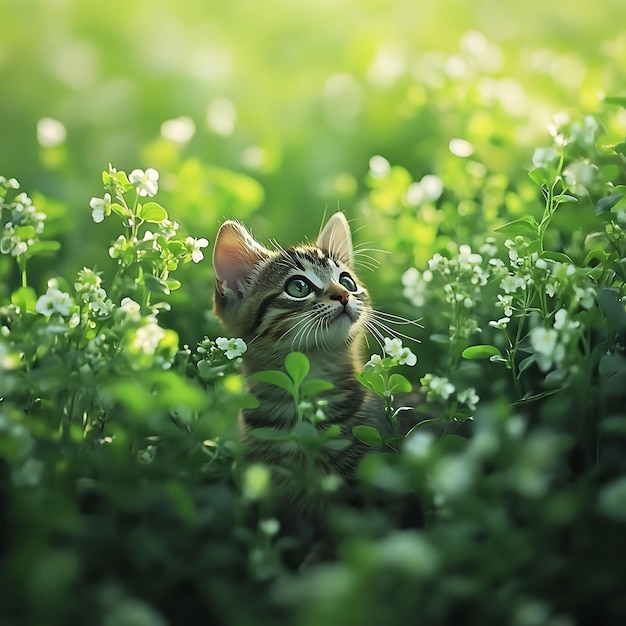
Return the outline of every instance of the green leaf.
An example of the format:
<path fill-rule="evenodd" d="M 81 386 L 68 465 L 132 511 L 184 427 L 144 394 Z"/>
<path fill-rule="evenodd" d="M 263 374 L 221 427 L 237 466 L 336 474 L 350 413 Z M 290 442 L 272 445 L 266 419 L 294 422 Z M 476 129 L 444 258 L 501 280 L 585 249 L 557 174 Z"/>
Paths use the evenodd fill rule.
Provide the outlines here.
<path fill-rule="evenodd" d="M 433 334 L 429 337 L 432 342 L 440 344 L 449 344 L 450 342 L 450 337 L 449 335 L 439 334 Z"/>
<path fill-rule="evenodd" d="M 314 441 L 319 438 L 318 433 L 314 425 L 307 421 L 302 421 L 296 423 L 292 432 L 292 437 L 298 441 Z"/>
<path fill-rule="evenodd" d="M 132 185 L 129 181 L 125 171 L 114 171 L 112 167 L 109 171 L 103 171 L 102 178 L 103 185 L 107 188 L 116 188 L 124 192 L 128 191 L 132 189 Z"/>
<path fill-rule="evenodd" d="M 594 267 L 602 264 L 606 262 L 608 258 L 608 254 L 603 250 L 598 248 L 594 248 L 588 252 L 583 262 L 583 266 L 587 267 L 593 264 Z"/>
<path fill-rule="evenodd" d="M 626 108 L 626 97 L 606 96 L 604 100 L 606 104 L 617 105 Z"/>
<path fill-rule="evenodd" d="M 536 236 L 538 231 L 538 225 L 533 216 L 524 216 L 501 226 L 495 229 L 496 232 L 500 232 L 509 235 L 517 235 Z"/>
<path fill-rule="evenodd" d="M 110 207 L 112 211 L 121 216 L 127 218 L 132 216 L 131 211 L 126 207 L 118 203 L 111 203 Z"/>
<path fill-rule="evenodd" d="M 168 279 L 165 281 L 168 288 L 172 291 L 179 289 L 181 286 L 181 282 L 175 279 Z"/>
<path fill-rule="evenodd" d="M 533 169 L 528 172 L 529 177 L 539 186 L 547 185 L 551 182 L 551 178 L 548 172 L 545 168 L 539 167 Z"/>
<path fill-rule="evenodd" d="M 167 211 L 159 204 L 155 202 L 148 202 L 141 206 L 139 213 L 139 217 L 146 222 L 159 224 L 166 220 L 168 217 Z"/>
<path fill-rule="evenodd" d="M 294 391 L 294 385 L 290 377 L 282 371 L 276 370 L 266 370 L 257 372 L 251 375 L 250 379 L 279 387 L 287 391 L 293 395 Z"/>
<path fill-rule="evenodd" d="M 366 387 L 373 391 L 380 396 L 384 394 L 386 389 L 385 380 L 381 373 L 373 371 L 366 370 L 357 375 L 357 380 Z"/>
<path fill-rule="evenodd" d="M 553 251 L 548 250 L 542 253 L 542 258 L 562 263 L 574 265 L 574 261 L 567 255 L 561 252 Z"/>
<path fill-rule="evenodd" d="M 602 356 L 599 363 L 599 373 L 602 380 L 602 387 L 605 394 L 612 396 L 618 396 L 626 394 L 626 358 L 618 354 L 613 355 L 607 354 Z"/>
<path fill-rule="evenodd" d="M 23 310 L 31 312 L 35 312 L 35 309 L 37 298 L 35 291 L 30 287 L 19 287 L 11 296 L 11 303 Z"/>
<path fill-rule="evenodd" d="M 523 359 L 520 363 L 518 367 L 518 370 L 519 374 L 523 373 L 525 370 L 529 368 L 532 364 L 536 362 L 536 355 L 534 354 Z"/>
<path fill-rule="evenodd" d="M 411 384 L 403 375 L 399 374 L 392 374 L 389 379 L 388 384 L 388 390 L 392 393 L 407 393 L 411 392 L 412 388 Z"/>
<path fill-rule="evenodd" d="M 301 392 L 303 396 L 309 398 L 325 391 L 331 390 L 334 386 L 333 384 L 328 381 L 317 379 L 311 379 L 303 382 L 300 387 Z"/>
<path fill-rule="evenodd" d="M 43 256 L 52 254 L 56 252 L 61 249 L 61 243 L 57 241 L 39 241 L 28 247 L 25 257 L 29 259 L 34 256 Z"/>
<path fill-rule="evenodd" d="M 257 439 L 267 441 L 286 441 L 292 438 L 292 434 L 277 428 L 267 427 L 259 428 L 252 429 L 248 432 L 251 436 Z"/>
<path fill-rule="evenodd" d="M 598 299 L 599 307 L 613 329 L 622 329 L 626 327 L 626 309 L 622 300 L 620 300 L 618 291 L 615 289 L 603 288 L 598 293 Z"/>
<path fill-rule="evenodd" d="M 462 357 L 469 360 L 488 359 L 494 356 L 502 356 L 500 350 L 494 346 L 486 344 L 482 345 L 478 345 L 469 347 L 463 350 L 461 354 Z"/>
<path fill-rule="evenodd" d="M 621 522 L 626 522 L 626 477 L 622 476 L 607 485 L 600 491 L 598 499 L 598 508 L 600 512 L 606 516 Z"/>
<path fill-rule="evenodd" d="M 285 368 L 288 374 L 294 382 L 294 387 L 299 388 L 301 384 L 308 374 L 310 369 L 310 364 L 308 359 L 302 352 L 290 352 L 285 359 Z"/>
<path fill-rule="evenodd" d="M 621 193 L 615 193 L 608 196 L 602 198 L 596 203 L 595 210 L 596 214 L 599 215 L 610 211 L 625 195 Z"/>
<path fill-rule="evenodd" d="M 166 281 L 158 277 L 151 274 L 144 274 L 144 278 L 145 284 L 148 290 L 153 293 L 161 293 L 166 295 L 170 295 L 170 289 Z"/>
<path fill-rule="evenodd" d="M 383 439 L 377 430 L 373 427 L 365 425 L 358 425 L 352 428 L 352 433 L 355 438 L 365 444 L 372 447 L 379 447 L 383 445 Z"/>
<path fill-rule="evenodd" d="M 558 205 L 566 203 L 576 203 L 580 200 L 574 196 L 572 196 L 567 194 L 563 194 L 554 198 L 554 201 L 556 205 Z"/>
<path fill-rule="evenodd" d="M 352 445 L 353 443 L 350 439 L 330 439 L 324 443 L 324 448 L 336 451 L 340 451 L 345 449 Z"/>

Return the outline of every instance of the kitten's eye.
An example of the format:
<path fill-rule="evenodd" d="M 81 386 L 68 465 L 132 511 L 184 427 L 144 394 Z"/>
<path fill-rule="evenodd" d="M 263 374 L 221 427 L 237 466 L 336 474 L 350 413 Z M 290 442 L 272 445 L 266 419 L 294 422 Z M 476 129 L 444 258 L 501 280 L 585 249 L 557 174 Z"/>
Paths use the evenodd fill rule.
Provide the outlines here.
<path fill-rule="evenodd" d="M 312 286 L 307 281 L 302 278 L 294 277 L 287 281 L 284 290 L 287 294 L 295 298 L 304 298 L 311 294 L 313 290 Z"/>
<path fill-rule="evenodd" d="M 345 272 L 340 275 L 339 282 L 342 286 L 344 286 L 347 290 L 352 292 L 356 292 L 358 288 L 355 282 L 352 278 L 348 273 Z"/>

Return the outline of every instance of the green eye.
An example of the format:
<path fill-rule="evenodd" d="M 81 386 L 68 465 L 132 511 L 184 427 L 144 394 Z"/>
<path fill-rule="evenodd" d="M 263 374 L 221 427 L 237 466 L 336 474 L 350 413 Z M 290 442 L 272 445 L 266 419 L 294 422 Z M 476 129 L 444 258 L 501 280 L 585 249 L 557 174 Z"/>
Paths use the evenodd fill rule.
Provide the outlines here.
<path fill-rule="evenodd" d="M 284 290 L 287 294 L 295 298 L 304 298 L 311 294 L 313 289 L 306 279 L 295 277 L 287 281 Z"/>
<path fill-rule="evenodd" d="M 353 292 L 357 292 L 357 286 L 355 282 L 349 274 L 344 272 L 341 275 L 339 279 L 339 283 L 349 291 Z"/>

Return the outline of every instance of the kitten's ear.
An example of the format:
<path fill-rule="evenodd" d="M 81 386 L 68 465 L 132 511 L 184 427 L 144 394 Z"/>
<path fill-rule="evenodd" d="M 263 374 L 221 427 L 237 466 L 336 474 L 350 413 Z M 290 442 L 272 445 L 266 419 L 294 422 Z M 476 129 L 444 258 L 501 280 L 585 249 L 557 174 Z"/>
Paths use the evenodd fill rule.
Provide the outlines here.
<path fill-rule="evenodd" d="M 223 297 L 230 292 L 235 295 L 238 299 L 242 299 L 247 289 L 250 277 L 258 263 L 270 253 L 251 236 L 244 226 L 234 221 L 230 220 L 223 223 L 218 232 L 214 246 L 213 261 L 216 280 L 216 288 Z"/>
<path fill-rule="evenodd" d="M 341 260 L 349 266 L 353 265 L 354 254 L 349 224 L 342 212 L 337 212 L 331 216 L 317 239 L 317 246 L 322 249 L 326 250 Z"/>

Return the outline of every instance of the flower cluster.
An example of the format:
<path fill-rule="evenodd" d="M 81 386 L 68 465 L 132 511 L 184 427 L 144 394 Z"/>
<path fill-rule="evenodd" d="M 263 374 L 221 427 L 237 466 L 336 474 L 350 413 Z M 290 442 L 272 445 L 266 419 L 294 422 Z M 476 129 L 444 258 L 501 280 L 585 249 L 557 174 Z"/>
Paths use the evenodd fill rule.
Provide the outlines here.
<path fill-rule="evenodd" d="M 37 242 L 44 229 L 44 224 L 46 217 L 45 213 L 37 210 L 29 196 L 25 193 L 20 193 L 14 198 L 13 202 L 5 203 L 5 198 L 7 191 L 19 188 L 19 183 L 14 179 L 7 180 L 3 178 L 0 182 L 0 217 L 6 211 L 10 218 L 4 222 L 0 236 L 0 253 L 7 254 L 16 257 L 21 257 Z"/>
<path fill-rule="evenodd" d="M 89 314 L 97 318 L 102 318 L 110 316 L 114 308 L 113 302 L 107 297 L 107 293 L 102 287 L 102 277 L 89 268 L 83 268 L 78 274 L 77 279 L 74 285 L 78 299 L 79 298 Z"/>
<path fill-rule="evenodd" d="M 45 294 L 41 295 L 37 300 L 35 307 L 36 311 L 42 315 L 49 317 L 54 314 L 58 314 L 62 317 L 67 317 L 71 315 L 75 308 L 75 304 L 72 297 L 69 293 L 64 292 L 57 287 L 56 281 L 52 280 L 48 284 L 48 288 Z"/>
<path fill-rule="evenodd" d="M 533 328 L 529 335 L 530 344 L 534 351 L 537 363 L 541 371 L 546 372 L 553 368 L 562 369 L 566 363 L 567 352 L 570 345 L 578 341 L 579 337 L 578 330 L 581 322 L 571 320 L 565 309 L 561 309 L 555 313 L 553 325 L 550 329 L 540 325 Z"/>
<path fill-rule="evenodd" d="M 427 399 L 430 401 L 446 404 L 455 399 L 457 404 L 465 406 L 470 411 L 475 411 L 479 401 L 479 397 L 474 387 L 467 387 L 457 391 L 455 385 L 451 383 L 447 377 L 441 377 L 428 373 L 419 380 L 422 386 L 420 391 L 425 394 Z M 452 395 L 456 392 L 456 396 Z"/>
<path fill-rule="evenodd" d="M 215 341 L 215 345 L 217 349 L 221 350 L 228 360 L 232 360 L 240 358 L 247 350 L 247 344 L 240 338 L 230 338 L 218 337 Z"/>
<path fill-rule="evenodd" d="M 152 197 L 156 195 L 158 190 L 158 186 L 159 172 L 152 168 L 148 168 L 147 170 L 135 169 L 129 174 L 128 179 L 135 188 L 139 196 L 143 197 L 147 196 Z"/>
<path fill-rule="evenodd" d="M 387 356 L 384 358 L 377 354 L 373 354 L 363 368 L 368 369 L 376 368 L 380 366 L 386 369 L 399 365 L 414 366 L 417 362 L 417 357 L 409 348 L 403 345 L 401 339 L 395 338 L 384 337 L 382 347 L 384 352 Z"/>

